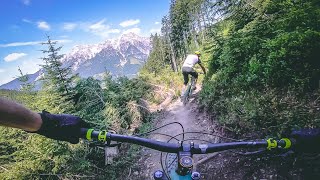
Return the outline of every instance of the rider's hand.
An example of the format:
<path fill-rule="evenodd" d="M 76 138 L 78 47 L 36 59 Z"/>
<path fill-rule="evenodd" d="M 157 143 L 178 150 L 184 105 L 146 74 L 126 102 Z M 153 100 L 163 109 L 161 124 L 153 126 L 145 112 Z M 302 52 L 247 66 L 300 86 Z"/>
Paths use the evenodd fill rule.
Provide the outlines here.
<path fill-rule="evenodd" d="M 74 144 L 78 143 L 79 141 L 81 129 L 82 128 L 88 127 L 88 123 L 87 123 L 80 118 L 76 116 L 65 114 L 50 114 L 49 112 L 43 111 L 44 112 L 40 113 L 42 121 L 42 124 L 40 128 L 36 133 L 47 137 L 53 139 L 58 140 L 67 141 Z"/>
<path fill-rule="evenodd" d="M 320 129 L 300 129 L 302 130 L 293 131 L 290 136 L 296 140 L 296 144 L 294 147 L 294 148 L 296 152 L 313 153 L 320 153 Z"/>

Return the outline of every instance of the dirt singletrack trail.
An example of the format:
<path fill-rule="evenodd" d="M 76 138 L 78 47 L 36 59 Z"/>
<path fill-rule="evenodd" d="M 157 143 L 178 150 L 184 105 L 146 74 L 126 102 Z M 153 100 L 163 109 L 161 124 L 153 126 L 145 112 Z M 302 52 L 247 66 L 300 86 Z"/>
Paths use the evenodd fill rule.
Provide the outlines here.
<path fill-rule="evenodd" d="M 272 158 L 271 162 L 269 156 L 264 157 L 260 155 L 245 156 L 241 156 L 235 151 L 225 151 L 211 154 L 193 156 L 194 164 L 194 171 L 200 172 L 203 180 L 214 180 L 218 179 L 229 180 L 264 180 L 311 179 L 306 177 L 320 177 L 320 173 L 316 172 L 317 176 L 309 167 L 306 172 L 301 171 L 301 165 L 294 165 L 296 161 L 294 158 L 281 157 Z M 199 110 L 197 97 L 200 90 L 199 86 L 185 107 L 179 99 L 169 102 L 165 107 L 161 107 L 161 112 L 157 116 L 153 122 L 153 127 L 159 127 L 170 123 L 177 122 L 182 124 L 185 132 L 205 132 L 217 135 L 220 137 L 212 135 L 205 135 L 197 133 L 187 133 L 184 138 L 186 143 L 191 141 L 195 143 L 211 143 L 226 142 L 224 137 L 228 136 L 221 127 L 217 124 L 215 120 L 206 113 Z M 135 167 L 131 169 L 125 179 L 136 180 L 153 180 L 153 173 L 157 170 L 162 170 L 160 159 L 161 152 L 147 148 L 142 148 L 139 154 L 139 158 L 135 164 Z M 163 135 L 164 134 L 177 137 L 178 140 L 182 140 L 182 136 L 175 136 L 183 132 L 181 128 L 178 124 L 171 124 L 154 132 L 162 134 L 152 134 L 148 138 L 166 142 L 171 138 Z M 170 143 L 177 143 L 178 141 L 173 139 Z M 166 154 L 164 152 L 162 158 L 165 159 Z M 302 161 L 302 165 L 306 162 Z"/>
<path fill-rule="evenodd" d="M 199 111 L 197 101 L 198 94 L 200 90 L 200 87 L 198 87 L 193 94 L 188 104 L 184 106 L 180 99 L 175 100 L 160 112 L 154 122 L 154 127 L 159 127 L 171 123 L 176 122 L 181 123 L 184 128 L 184 132 L 210 132 L 210 128 L 212 131 L 212 125 L 207 114 Z M 158 151 L 147 148 L 143 148 L 141 152 L 141 157 L 138 161 L 139 167 L 140 165 L 140 170 L 134 172 L 130 179 L 153 179 L 153 173 L 157 170 L 162 170 L 160 160 L 160 152 Z M 175 136 L 182 133 L 182 127 L 178 124 L 172 124 L 160 129 L 154 132 L 168 135 Z M 192 141 L 196 143 L 203 143 L 202 139 L 209 141 L 214 142 L 216 137 L 210 136 L 203 137 L 205 136 L 194 133 L 185 134 L 184 140 L 193 139 L 185 142 Z M 152 134 L 148 137 L 160 141 L 168 141 L 170 137 L 158 134 Z M 194 158 L 195 162 L 205 157 L 197 156 Z M 173 139 L 169 142 L 173 143 L 177 143 L 178 141 Z M 182 134 L 176 137 L 180 140 L 182 139 Z"/>

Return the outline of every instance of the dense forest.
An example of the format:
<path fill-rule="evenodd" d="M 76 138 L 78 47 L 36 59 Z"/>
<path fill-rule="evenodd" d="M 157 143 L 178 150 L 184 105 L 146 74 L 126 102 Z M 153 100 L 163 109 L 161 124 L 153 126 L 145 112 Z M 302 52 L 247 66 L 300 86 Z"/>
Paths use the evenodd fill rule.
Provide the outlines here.
<path fill-rule="evenodd" d="M 24 83 L 20 91 L 0 91 L 0 95 L 18 102 L 37 112 L 44 110 L 54 113 L 64 113 L 77 115 L 84 119 L 97 129 L 112 129 L 122 133 L 132 134 L 136 127 L 144 128 L 151 119 L 151 115 L 144 112 L 139 105 L 142 98 L 157 102 L 151 84 L 159 84 L 175 90 L 176 96 L 180 94 L 182 83 L 181 66 L 185 56 L 199 49 L 202 53 L 201 59 L 209 71 L 203 79 L 202 89 L 199 98 L 201 107 L 214 116 L 223 127 L 236 134 L 259 131 L 261 137 L 268 135 L 278 136 L 291 130 L 306 127 L 320 127 L 320 119 L 320 4 L 318 0 L 285 0 L 281 1 L 259 0 L 171 0 L 169 12 L 162 20 L 161 34 L 155 34 L 151 36 L 153 48 L 146 63 L 136 79 L 124 78 L 114 79 L 106 72 L 104 79 L 100 81 L 92 78 L 82 79 L 75 74 L 71 74 L 70 69 L 61 66 L 60 59 L 64 56 L 58 52 L 62 49 L 49 39 L 43 47 L 46 74 L 43 78 L 44 85 L 38 92 L 32 91 L 33 84 Z M 83 142 L 76 145 L 52 140 L 16 129 L 0 127 L 0 179 L 78 179 L 82 178 L 107 179 L 122 179 L 124 168 L 134 167 L 134 160 L 137 155 L 135 146 L 123 146 L 120 153 L 126 154 L 126 158 L 120 158 L 106 168 L 104 161 L 104 151 L 98 148 L 90 148 L 88 144 Z M 20 81 L 27 82 L 22 71 Z"/>
<path fill-rule="evenodd" d="M 169 15 L 163 18 L 161 35 L 153 35 L 153 50 L 143 71 L 149 72 L 148 78 L 154 81 L 164 80 L 169 85 L 173 83 L 176 78 L 166 78 L 168 69 L 175 72 L 177 76 L 181 76 L 179 69 L 186 55 L 199 49 L 203 52 L 201 58 L 205 63 L 209 71 L 204 81 L 200 97 L 200 102 L 205 109 L 214 115 L 221 124 L 233 132 L 240 134 L 257 130 L 264 134 L 280 135 L 294 129 L 306 127 L 319 127 L 320 109 L 319 98 L 320 76 L 320 64 L 319 60 L 320 44 L 320 6 L 319 1 L 313 0 L 309 1 L 295 0 L 276 1 L 260 0 L 172 0 Z M 182 85 L 177 82 L 175 87 Z"/>

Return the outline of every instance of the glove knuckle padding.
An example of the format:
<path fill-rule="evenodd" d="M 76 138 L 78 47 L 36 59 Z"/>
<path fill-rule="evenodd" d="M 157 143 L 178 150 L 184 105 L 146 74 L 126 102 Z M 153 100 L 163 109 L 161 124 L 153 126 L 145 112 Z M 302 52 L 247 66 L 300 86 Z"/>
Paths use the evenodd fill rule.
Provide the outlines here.
<path fill-rule="evenodd" d="M 40 134 L 53 139 L 67 141 L 74 144 L 79 142 L 80 133 L 80 129 L 84 127 L 88 127 L 88 124 L 86 123 L 80 118 L 76 116 L 65 114 L 58 115 L 54 114 L 51 114 L 45 111 L 44 111 L 40 114 L 43 122 L 41 127 L 36 133 Z"/>

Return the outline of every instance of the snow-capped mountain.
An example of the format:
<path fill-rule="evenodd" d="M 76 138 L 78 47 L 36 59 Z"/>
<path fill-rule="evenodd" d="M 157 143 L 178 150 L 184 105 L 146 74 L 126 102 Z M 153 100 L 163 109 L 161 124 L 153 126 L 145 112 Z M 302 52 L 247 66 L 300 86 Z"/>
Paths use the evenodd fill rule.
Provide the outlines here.
<path fill-rule="evenodd" d="M 133 33 L 129 33 L 121 35 L 118 39 L 108 40 L 104 42 L 98 44 L 84 45 L 78 45 L 73 48 L 69 53 L 65 55 L 62 61 L 64 67 L 71 67 L 74 73 L 78 73 L 80 77 L 84 77 L 84 78 L 92 76 L 96 78 L 100 78 L 105 71 L 109 71 L 113 76 L 128 76 L 130 77 L 135 76 L 138 71 L 147 59 L 148 56 L 151 49 L 150 41 L 149 38 L 139 36 Z M 15 80 L 1 86 L 0 85 L 0 89 L 13 89 L 17 90 L 20 86 L 19 82 L 16 78 Z M 41 75 L 40 71 L 33 74 L 29 75 L 34 81 Z"/>
<path fill-rule="evenodd" d="M 7 83 L 0 86 L 0 89 L 4 89 L 19 90 L 21 87 L 21 83 L 22 85 L 21 80 L 20 82 L 18 78 L 15 79 Z M 32 74 L 28 74 L 28 79 L 27 83 L 37 82 L 35 84 L 35 88 L 37 89 L 41 88 L 39 87 L 41 86 L 39 81 L 37 81 L 42 74 L 43 74 L 42 70 L 37 71 L 36 73 Z"/>

